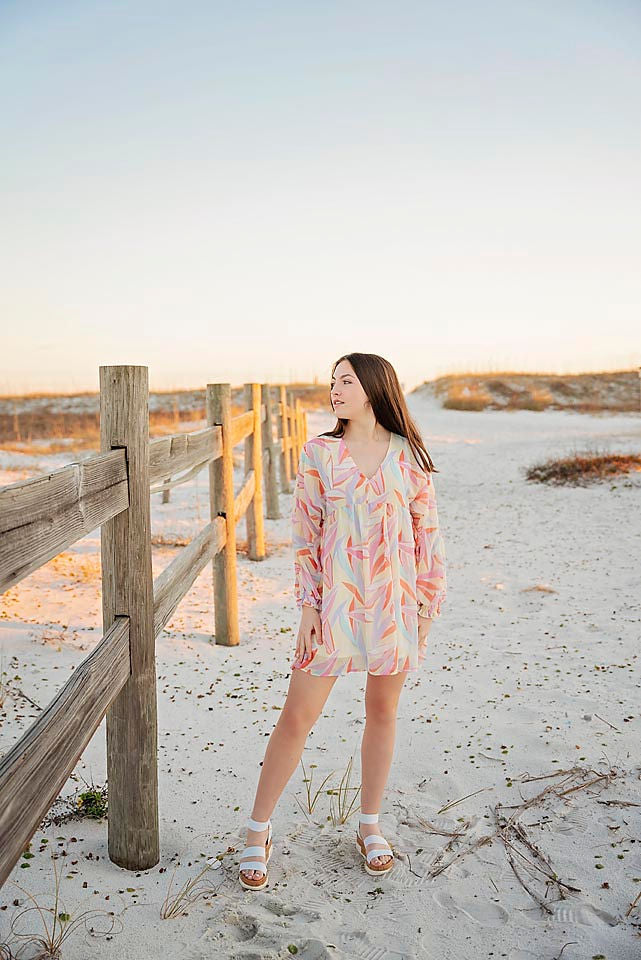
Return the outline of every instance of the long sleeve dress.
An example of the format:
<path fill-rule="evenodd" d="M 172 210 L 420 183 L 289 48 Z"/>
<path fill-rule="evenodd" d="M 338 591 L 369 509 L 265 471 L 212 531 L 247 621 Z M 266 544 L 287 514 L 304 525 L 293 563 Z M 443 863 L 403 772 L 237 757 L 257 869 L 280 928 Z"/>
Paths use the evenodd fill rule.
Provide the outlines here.
<path fill-rule="evenodd" d="M 320 612 L 322 644 L 312 635 L 312 656 L 292 668 L 318 675 L 332 676 L 365 670 L 378 676 L 418 670 L 426 653 L 418 645 L 418 616 L 437 617 L 446 594 L 446 556 L 438 519 L 435 490 L 431 473 L 426 474 L 415 458 L 407 438 L 392 431 L 387 454 L 375 474 L 368 478 L 358 469 L 342 437 L 313 437 L 304 443 L 300 455 L 291 515 L 296 606 L 311 605 Z"/>

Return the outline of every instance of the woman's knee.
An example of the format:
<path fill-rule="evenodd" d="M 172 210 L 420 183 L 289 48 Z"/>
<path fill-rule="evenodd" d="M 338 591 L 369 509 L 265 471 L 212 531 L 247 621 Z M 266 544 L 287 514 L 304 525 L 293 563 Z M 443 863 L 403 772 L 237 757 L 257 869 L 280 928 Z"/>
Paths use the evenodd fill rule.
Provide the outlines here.
<path fill-rule="evenodd" d="M 281 713 L 280 721 L 290 735 L 306 736 L 314 725 L 321 713 L 337 677 L 316 677 L 306 674 L 299 670 L 294 670 L 292 674 L 287 697 Z"/>
<path fill-rule="evenodd" d="M 282 710 L 279 722 L 285 732 L 291 736 L 296 737 L 306 737 L 314 725 L 318 717 L 317 713 L 308 709 L 303 708 L 300 704 L 296 705 L 286 703 Z"/>
<path fill-rule="evenodd" d="M 398 701 L 396 698 L 383 697 L 374 695 L 365 698 L 365 706 L 366 720 L 370 720 L 376 723 L 392 723 L 396 720 Z"/>
<path fill-rule="evenodd" d="M 393 723 L 397 716 L 398 704 L 407 674 L 402 673 L 394 675 L 380 677 L 369 673 L 365 693 L 365 705 L 366 719 L 381 723 Z"/>

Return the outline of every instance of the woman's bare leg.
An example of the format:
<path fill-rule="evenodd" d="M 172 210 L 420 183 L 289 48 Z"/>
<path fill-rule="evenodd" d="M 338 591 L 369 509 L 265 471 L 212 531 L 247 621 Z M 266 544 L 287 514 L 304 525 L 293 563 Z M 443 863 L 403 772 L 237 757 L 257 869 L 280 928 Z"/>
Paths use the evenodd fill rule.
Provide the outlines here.
<path fill-rule="evenodd" d="M 287 697 L 280 715 L 267 743 L 251 816 L 255 819 L 264 821 L 270 818 L 278 800 L 300 760 L 308 734 L 321 713 L 330 692 L 337 677 L 317 677 L 297 668 L 292 669 Z M 263 845 L 267 837 L 267 831 L 254 831 L 248 828 L 246 846 Z M 247 879 L 258 879 L 261 875 L 258 870 L 241 871 Z M 250 855 L 246 859 L 256 859 Z"/>
<path fill-rule="evenodd" d="M 361 747 L 362 782 L 361 787 L 361 812 L 378 814 L 393 757 L 396 732 L 396 719 L 398 703 L 407 672 L 384 676 L 368 674 L 365 695 L 366 721 Z M 371 833 L 383 834 L 380 822 L 376 824 L 361 824 L 361 834 L 364 840 Z M 380 857 L 374 857 L 371 862 L 375 866 L 383 865 L 390 859 L 389 855 L 383 853 Z"/>

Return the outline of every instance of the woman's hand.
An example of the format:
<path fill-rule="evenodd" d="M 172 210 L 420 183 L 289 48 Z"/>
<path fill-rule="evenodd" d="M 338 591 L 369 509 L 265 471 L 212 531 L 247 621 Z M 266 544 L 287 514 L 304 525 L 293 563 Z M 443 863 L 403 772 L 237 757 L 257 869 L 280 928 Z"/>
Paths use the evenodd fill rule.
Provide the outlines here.
<path fill-rule="evenodd" d="M 317 644 L 322 644 L 320 612 L 313 607 L 305 604 L 301 607 L 302 611 L 295 653 L 294 664 L 300 665 L 304 665 L 311 659 L 312 653 L 312 633 L 314 633 Z"/>
<path fill-rule="evenodd" d="M 427 648 L 427 639 L 432 622 L 432 619 L 426 617 L 418 616 L 418 651 L 421 658 L 425 655 Z"/>

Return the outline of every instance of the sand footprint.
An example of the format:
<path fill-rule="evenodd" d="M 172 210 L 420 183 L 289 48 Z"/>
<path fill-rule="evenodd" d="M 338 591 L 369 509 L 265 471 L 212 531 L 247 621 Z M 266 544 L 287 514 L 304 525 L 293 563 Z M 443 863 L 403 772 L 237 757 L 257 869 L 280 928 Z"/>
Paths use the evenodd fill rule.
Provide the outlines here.
<path fill-rule="evenodd" d="M 226 960 L 278 960 L 282 957 L 288 955 L 288 948 L 291 943 L 296 947 L 296 956 L 308 960 L 336 960 L 336 955 L 331 953 L 321 941 L 314 939 L 301 940 L 293 936 L 278 947 L 264 948 L 259 950 L 255 948 L 236 952 Z"/>
<path fill-rule="evenodd" d="M 320 941 L 316 939 L 310 939 L 302 943 L 293 941 L 297 947 L 298 951 L 297 955 L 305 960 L 329 960 L 329 958 L 335 959 L 335 954 L 331 951 Z"/>
<path fill-rule="evenodd" d="M 255 894 L 251 913 L 238 910 L 228 910 L 223 917 L 223 930 L 228 944 L 225 956 L 230 960 L 263 960 L 287 955 L 289 944 L 295 944 L 299 956 L 308 960 L 324 960 L 330 956 L 322 942 L 309 936 L 311 924 L 321 919 L 322 913 L 307 903 L 297 905 L 285 902 L 282 898 L 266 892 L 262 895 Z M 244 945 L 233 946 L 234 942 Z"/>
<path fill-rule="evenodd" d="M 560 814 L 554 829 L 560 833 L 565 834 L 571 834 L 573 833 L 582 834 L 588 831 L 594 833 L 596 823 L 606 827 L 618 826 L 618 821 L 609 813 L 599 816 L 595 816 L 593 811 L 587 809 L 583 810 L 573 810 L 567 813 Z"/>
<path fill-rule="evenodd" d="M 552 919 L 563 922 L 575 923 L 592 926 L 597 922 L 610 926 L 618 925 L 619 921 L 614 915 L 595 907 L 588 903 L 581 903 L 561 900 L 549 904 L 553 912 Z"/>
<path fill-rule="evenodd" d="M 394 930 L 393 943 L 387 946 L 379 942 L 375 944 L 371 943 L 368 934 L 362 931 L 343 931 L 340 936 L 339 941 L 344 949 L 346 955 L 357 960 L 435 960 L 432 956 L 425 953 L 424 949 L 404 940 Z M 381 934 L 377 934 L 377 940 L 381 940 Z"/>
<path fill-rule="evenodd" d="M 432 895 L 433 899 L 441 908 L 450 913 L 455 912 L 463 914 L 473 921 L 485 926 L 496 926 L 507 922 L 509 915 L 507 911 L 498 904 L 482 899 L 457 902 L 448 891 L 442 890 Z"/>
<path fill-rule="evenodd" d="M 261 903 L 261 906 L 275 916 L 279 917 L 294 918 L 299 919 L 302 923 L 306 923 L 318 920 L 322 917 L 322 912 L 314 908 L 314 905 L 307 902 L 303 905 L 292 905 L 274 897 L 270 898 L 264 897 Z"/>
<path fill-rule="evenodd" d="M 249 916 L 236 913 L 228 914 L 223 918 L 225 932 L 228 937 L 238 942 L 244 942 L 249 941 L 255 938 L 259 931 L 259 924 L 255 919 Z"/>
<path fill-rule="evenodd" d="M 272 930 L 268 923 L 263 923 L 259 917 L 246 912 L 229 909 L 221 916 L 218 930 L 223 933 L 224 940 L 218 945 L 225 948 L 224 956 L 230 960 L 264 960 L 268 957 L 280 957 L 283 946 L 283 929 Z"/>

